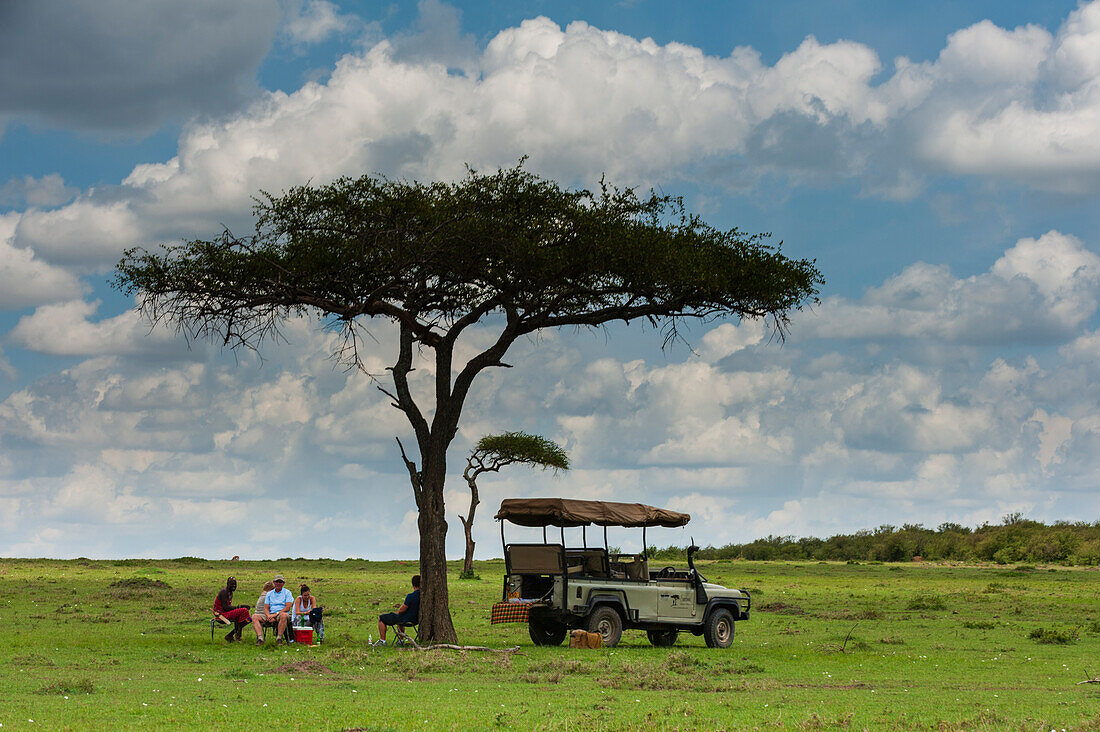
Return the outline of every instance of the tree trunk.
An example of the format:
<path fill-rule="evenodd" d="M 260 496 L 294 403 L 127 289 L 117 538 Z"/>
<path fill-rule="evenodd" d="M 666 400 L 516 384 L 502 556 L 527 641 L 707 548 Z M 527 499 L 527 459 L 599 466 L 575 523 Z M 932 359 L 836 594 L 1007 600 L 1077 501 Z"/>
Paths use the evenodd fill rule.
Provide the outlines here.
<path fill-rule="evenodd" d="M 473 570 L 472 565 L 475 547 L 475 543 L 472 538 L 472 528 L 474 521 L 476 509 L 480 502 L 478 489 L 476 483 L 476 478 L 483 469 L 472 469 L 472 463 L 473 457 L 471 457 L 463 474 L 471 492 L 471 499 L 467 517 L 458 516 L 464 527 L 465 541 L 465 552 L 463 573 L 467 576 L 472 576 Z"/>
<path fill-rule="evenodd" d="M 449 610 L 449 599 L 445 545 L 447 527 L 443 495 L 445 472 L 445 446 L 443 456 L 431 455 L 425 460 L 421 498 L 418 521 L 420 541 L 421 604 L 419 614 L 421 638 L 427 643 L 457 643 L 457 636 Z"/>
<path fill-rule="evenodd" d="M 467 521 L 463 516 L 458 516 L 463 525 L 465 536 L 465 551 L 463 571 L 467 576 L 471 576 L 473 571 L 472 565 L 475 547 L 475 543 L 472 537 L 472 521 Z"/>

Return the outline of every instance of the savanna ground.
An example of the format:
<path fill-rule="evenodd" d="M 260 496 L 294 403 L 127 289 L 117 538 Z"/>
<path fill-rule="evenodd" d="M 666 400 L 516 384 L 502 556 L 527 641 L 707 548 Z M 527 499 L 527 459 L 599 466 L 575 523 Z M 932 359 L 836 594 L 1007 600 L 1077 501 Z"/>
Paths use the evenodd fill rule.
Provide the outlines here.
<path fill-rule="evenodd" d="M 500 596 L 503 565 L 500 560 L 475 563 L 479 580 L 458 580 L 458 563 L 451 567 L 452 610 L 462 643 L 520 648 L 517 654 L 368 648 L 368 635 L 377 635 L 376 616 L 403 598 L 416 563 L 318 560 L 231 562 L 198 560 L 55 561 L 0 559 L 0 608 L 6 638 L 0 656 L 0 722 L 4 730 L 29 727 L 114 729 L 127 727 L 335 729 L 712 729 L 785 728 L 1100 729 L 1100 684 L 1075 684 L 1100 673 L 1100 615 L 1096 570 L 1073 568 L 716 561 L 700 566 L 711 581 L 750 589 L 755 602 L 751 620 L 739 624 L 730 650 L 708 650 L 700 637 L 682 634 L 674 648 L 652 648 L 641 631 L 627 631 L 620 647 L 596 651 L 533 647 L 522 624 L 489 626 L 489 607 Z M 280 571 L 290 589 L 307 582 L 326 607 L 327 644 L 319 647 L 256 645 L 248 628 L 245 643 L 227 644 L 220 629 L 211 642 L 208 607 L 229 573 L 241 582 L 235 602 L 254 604 L 261 583 Z"/>

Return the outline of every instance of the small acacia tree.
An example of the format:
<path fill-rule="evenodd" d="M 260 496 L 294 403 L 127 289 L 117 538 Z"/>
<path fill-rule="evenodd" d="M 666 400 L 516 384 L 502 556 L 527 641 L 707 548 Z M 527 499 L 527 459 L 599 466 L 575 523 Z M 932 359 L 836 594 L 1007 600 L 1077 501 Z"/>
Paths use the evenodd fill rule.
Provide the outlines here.
<path fill-rule="evenodd" d="M 477 477 L 486 472 L 498 472 L 501 468 L 514 463 L 525 464 L 534 467 L 550 468 L 556 470 L 569 470 L 569 459 L 565 450 L 552 440 L 520 431 L 485 436 L 480 439 L 468 457 L 463 476 L 471 491 L 471 502 L 466 516 L 459 515 L 465 534 L 465 550 L 463 575 L 472 576 L 472 565 L 475 546 L 472 536 L 472 527 L 477 507 L 480 503 Z"/>
<path fill-rule="evenodd" d="M 680 199 L 602 186 L 600 193 L 568 189 L 516 167 L 487 174 L 472 172 L 457 182 L 411 183 L 370 176 L 293 188 L 279 196 L 264 193 L 255 205 L 255 234 L 238 238 L 226 230 L 211 240 L 193 240 L 156 252 L 128 249 L 116 270 L 115 287 L 136 297 L 139 310 L 153 323 L 168 322 L 189 338 L 216 338 L 226 346 L 255 348 L 279 334 L 281 325 L 292 315 L 316 312 L 346 338 L 335 355 L 361 367 L 358 321 L 364 318 L 385 318 L 398 326 L 398 350 L 390 371 L 393 386 L 381 388 L 407 417 L 415 437 L 420 463 L 409 468 L 418 515 L 422 584 L 421 635 L 431 642 L 455 642 L 446 575 L 444 487 L 448 448 L 457 431 L 461 412 L 475 378 L 488 368 L 505 366 L 503 358 L 516 339 L 543 329 L 645 319 L 662 329 L 666 343 L 677 338 L 682 321 L 726 316 L 769 318 L 782 337 L 790 311 L 815 298 L 822 279 L 813 261 L 790 259 L 766 244 L 766 236 L 714 229 L 686 211 Z M 432 411 L 427 413 L 411 392 L 409 378 L 417 350 L 435 360 Z M 454 360 L 458 338 L 478 322 L 496 332 L 489 345 L 463 363 Z"/>

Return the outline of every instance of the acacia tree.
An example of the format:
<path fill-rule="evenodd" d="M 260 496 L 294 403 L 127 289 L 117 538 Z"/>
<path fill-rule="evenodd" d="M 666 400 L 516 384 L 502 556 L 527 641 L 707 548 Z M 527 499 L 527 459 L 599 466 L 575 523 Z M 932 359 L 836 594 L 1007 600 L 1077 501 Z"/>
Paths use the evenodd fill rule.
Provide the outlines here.
<path fill-rule="evenodd" d="M 487 174 L 471 171 L 458 182 L 411 182 L 372 176 L 294 187 L 280 195 L 262 194 L 255 204 L 255 233 L 238 238 L 226 229 L 210 240 L 192 240 L 157 251 L 129 249 L 116 268 L 114 286 L 136 298 L 138 310 L 153 324 L 166 322 L 188 338 L 215 338 L 229 347 L 255 348 L 278 335 L 288 316 L 315 313 L 345 338 L 334 355 L 360 367 L 361 319 L 382 318 L 397 324 L 398 344 L 389 385 L 379 387 L 408 418 L 418 448 L 419 466 L 409 461 L 418 518 L 422 583 L 421 635 L 434 642 L 457 641 L 449 611 L 446 570 L 444 486 L 448 451 L 474 379 L 486 369 L 506 366 L 502 358 L 517 339 L 543 329 L 645 319 L 661 329 L 666 343 L 676 339 L 685 319 L 711 319 L 725 316 L 767 318 L 782 337 L 791 311 L 816 298 L 822 279 L 813 261 L 788 259 L 763 236 L 715 229 L 684 209 L 681 199 L 601 184 L 600 192 L 569 189 L 524 170 L 521 165 Z M 409 387 L 416 351 L 434 359 L 434 394 L 426 412 Z M 454 361 L 458 337 L 479 322 L 495 333 L 491 343 L 464 363 Z"/>
<path fill-rule="evenodd" d="M 463 574 L 468 576 L 473 574 L 472 564 L 475 546 L 472 536 L 472 527 L 477 507 L 480 503 L 478 487 L 476 481 L 481 474 L 487 472 L 498 472 L 503 467 L 516 463 L 557 470 L 569 470 L 569 459 L 565 450 L 552 440 L 520 431 L 484 436 L 477 443 L 468 458 L 463 474 L 472 494 L 467 516 L 458 515 L 465 533 L 465 550 Z"/>

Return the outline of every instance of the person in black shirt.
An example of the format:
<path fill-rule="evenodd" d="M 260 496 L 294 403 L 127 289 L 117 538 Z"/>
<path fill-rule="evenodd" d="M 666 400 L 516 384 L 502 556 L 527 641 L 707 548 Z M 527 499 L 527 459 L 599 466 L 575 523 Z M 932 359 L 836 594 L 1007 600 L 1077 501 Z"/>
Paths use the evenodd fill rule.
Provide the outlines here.
<path fill-rule="evenodd" d="M 383 646 L 387 645 L 386 638 L 387 626 L 393 625 L 397 626 L 399 633 L 403 634 L 406 625 L 414 625 L 418 623 L 418 618 L 420 599 L 420 575 L 414 575 L 411 580 L 414 591 L 407 595 L 403 604 L 396 608 L 397 612 L 386 613 L 379 616 L 378 628 L 379 632 L 379 639 L 374 645 Z"/>

